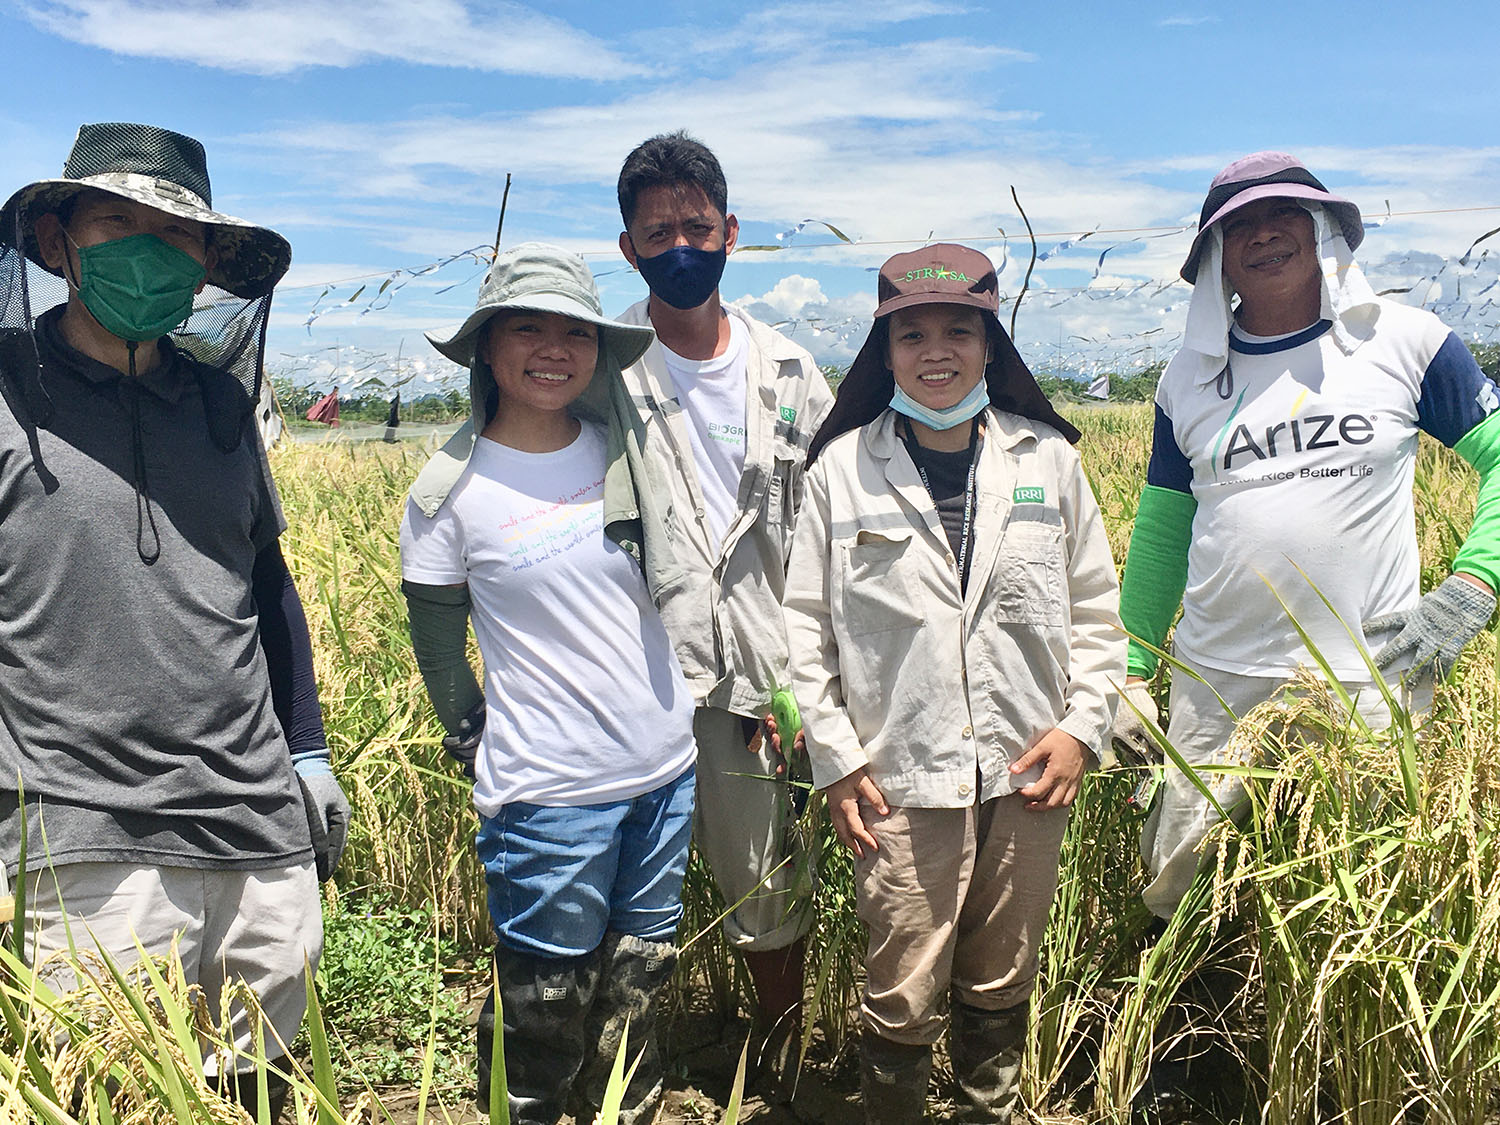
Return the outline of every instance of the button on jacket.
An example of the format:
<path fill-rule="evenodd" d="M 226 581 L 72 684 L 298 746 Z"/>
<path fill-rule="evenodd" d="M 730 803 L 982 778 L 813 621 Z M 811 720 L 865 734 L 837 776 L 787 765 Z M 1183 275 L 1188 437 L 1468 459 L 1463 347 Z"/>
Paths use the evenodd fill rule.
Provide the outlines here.
<path fill-rule="evenodd" d="M 1115 688 L 1125 675 L 1125 639 L 1118 614 L 1118 584 L 1103 522 L 1076 452 L 1055 429 L 1019 416 L 987 409 L 977 471 L 973 556 L 967 594 L 961 593 L 955 560 L 934 506 L 887 410 L 872 423 L 829 444 L 808 473 L 784 600 L 794 688 L 805 723 L 815 783 L 821 789 L 866 765 L 892 805 L 954 809 L 1007 794 L 1038 779 L 1040 770 L 1012 777 L 1008 767 L 1053 726 L 1075 736 L 1095 753 L 1113 718 Z"/>
<path fill-rule="evenodd" d="M 832 395 L 820 370 L 805 350 L 729 305 L 725 314 L 740 318 L 748 333 L 745 464 L 739 487 L 737 510 L 716 552 L 711 543 L 687 422 L 676 397 L 661 345 L 655 341 L 638 362 L 624 371 L 622 381 L 635 413 L 623 437 L 644 547 L 646 578 L 697 702 L 746 715 L 761 715 L 775 688 L 786 681 L 787 652 L 780 605 L 794 522 L 801 502 L 807 446 L 832 405 Z M 606 480 L 606 523 L 613 538 L 630 540 L 610 519 L 628 507 Z M 648 325 L 647 301 L 641 301 L 618 318 L 622 323 Z"/>

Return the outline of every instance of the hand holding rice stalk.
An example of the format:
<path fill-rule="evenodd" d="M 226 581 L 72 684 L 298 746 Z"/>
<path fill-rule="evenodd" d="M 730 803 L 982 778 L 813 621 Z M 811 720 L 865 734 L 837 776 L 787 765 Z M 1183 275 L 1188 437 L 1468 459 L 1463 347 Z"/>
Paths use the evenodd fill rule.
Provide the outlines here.
<path fill-rule="evenodd" d="M 787 687 L 778 687 L 772 694 L 769 711 L 762 719 L 771 751 L 780 759 L 776 765 L 777 774 L 785 776 L 791 790 L 792 807 L 795 815 L 800 816 L 805 807 L 810 789 L 810 772 L 806 766 L 806 752 L 801 715 L 793 691 Z"/>

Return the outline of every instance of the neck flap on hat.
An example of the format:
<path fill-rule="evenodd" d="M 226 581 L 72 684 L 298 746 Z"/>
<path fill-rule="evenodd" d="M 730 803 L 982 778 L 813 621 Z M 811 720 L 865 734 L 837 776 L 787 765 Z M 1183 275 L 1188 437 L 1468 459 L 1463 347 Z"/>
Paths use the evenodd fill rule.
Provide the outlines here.
<path fill-rule="evenodd" d="M 1312 215 L 1321 269 L 1320 296 L 1320 318 L 1332 321 L 1332 339 L 1345 354 L 1350 354 L 1371 336 L 1378 313 L 1378 299 L 1355 260 L 1341 229 L 1331 223 L 1323 205 L 1296 200 Z M 1216 379 L 1228 362 L 1230 329 L 1232 325 L 1231 294 L 1223 279 L 1223 241 L 1221 228 L 1216 223 L 1201 253 L 1181 348 L 1168 365 L 1198 384 Z"/>

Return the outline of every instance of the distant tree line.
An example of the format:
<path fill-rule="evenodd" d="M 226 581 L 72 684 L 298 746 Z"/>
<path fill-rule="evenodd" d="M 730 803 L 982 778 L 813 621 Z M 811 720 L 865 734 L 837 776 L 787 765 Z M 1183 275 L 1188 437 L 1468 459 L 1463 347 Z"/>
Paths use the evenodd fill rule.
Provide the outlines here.
<path fill-rule="evenodd" d="M 402 421 L 443 423 L 467 418 L 469 410 L 467 392 L 454 388 L 439 392 L 429 392 L 409 398 L 403 393 L 399 414 Z M 1134 372 L 1111 372 L 1109 402 L 1151 402 L 1154 398 L 1156 385 L 1167 363 L 1163 359 Z M 387 388 L 365 389 L 353 395 L 340 397 L 340 413 L 342 421 L 385 422 L 394 391 Z M 291 421 L 303 420 L 309 407 L 333 387 L 295 383 L 290 377 L 273 375 L 271 381 L 285 416 Z M 1042 370 L 1035 374 L 1042 391 L 1056 401 L 1077 403 L 1098 401 L 1086 394 L 1088 382 L 1079 377 Z M 1485 373 L 1500 383 L 1500 342 L 1468 345 Z M 848 367 L 825 363 L 821 368 L 832 390 L 837 391 Z"/>
<path fill-rule="evenodd" d="M 404 387 L 398 414 L 402 422 L 440 423 L 460 420 L 469 416 L 468 392 L 457 388 L 427 392 L 409 397 Z M 353 393 L 340 393 L 340 421 L 384 423 L 389 415 L 390 403 L 396 393 L 394 389 L 365 387 Z M 289 422 L 303 421 L 312 404 L 332 389 L 333 385 L 300 384 L 285 376 L 271 375 L 270 380 L 284 415 Z"/>

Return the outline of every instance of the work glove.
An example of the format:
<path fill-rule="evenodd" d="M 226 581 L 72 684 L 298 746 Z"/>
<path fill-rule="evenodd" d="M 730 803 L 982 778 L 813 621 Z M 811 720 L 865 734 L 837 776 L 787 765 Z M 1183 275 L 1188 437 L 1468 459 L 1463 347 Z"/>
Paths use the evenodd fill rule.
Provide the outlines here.
<path fill-rule="evenodd" d="M 482 699 L 460 720 L 457 731 L 442 738 L 442 747 L 460 766 L 465 776 L 471 780 L 475 780 L 475 759 L 486 721 L 486 704 Z"/>
<path fill-rule="evenodd" d="M 317 876 L 320 882 L 326 882 L 337 867 L 347 841 L 350 807 L 344 792 L 333 774 L 324 749 L 321 756 L 306 754 L 294 759 L 294 765 L 300 785 L 315 858 Z"/>
<path fill-rule="evenodd" d="M 1162 763 L 1163 752 L 1147 726 L 1146 720 L 1159 725 L 1159 711 L 1146 681 L 1125 684 L 1122 690 L 1111 733 L 1111 742 L 1118 758 L 1127 765 L 1137 766 Z"/>
<path fill-rule="evenodd" d="M 1362 623 L 1366 635 L 1391 630 L 1399 630 L 1395 637 L 1384 645 L 1375 656 L 1376 667 L 1385 670 L 1409 653 L 1414 655 L 1411 671 L 1414 678 L 1444 679 L 1452 669 L 1464 647 L 1487 625 L 1496 608 L 1496 596 L 1489 591 L 1458 575 L 1451 576 L 1424 596 L 1409 610 L 1377 616 Z"/>

